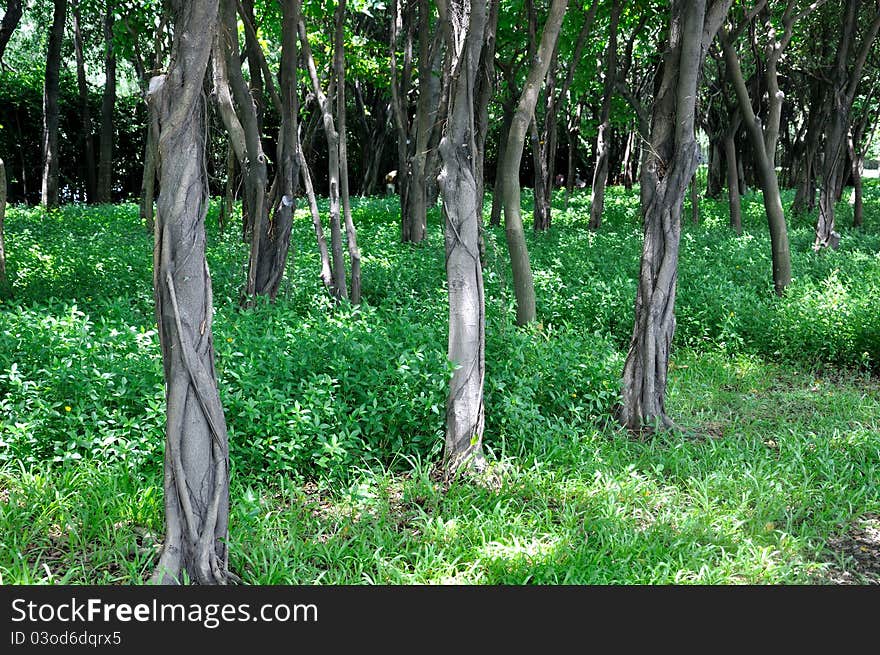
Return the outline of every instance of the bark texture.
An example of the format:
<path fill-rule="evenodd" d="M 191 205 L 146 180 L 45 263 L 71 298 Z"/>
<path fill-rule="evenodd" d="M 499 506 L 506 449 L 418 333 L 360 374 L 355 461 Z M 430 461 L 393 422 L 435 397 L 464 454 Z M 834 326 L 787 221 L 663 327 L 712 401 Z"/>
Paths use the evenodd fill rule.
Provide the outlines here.
<path fill-rule="evenodd" d="M 43 100 L 43 169 L 41 189 L 41 204 L 47 208 L 57 207 L 59 203 L 59 145 L 58 141 L 59 125 L 59 92 L 62 46 L 66 16 L 67 0 L 54 0 L 53 22 L 50 31 L 47 50 Z"/>
<path fill-rule="evenodd" d="M 632 430 L 673 427 L 673 422 L 667 415 L 665 405 L 669 352 L 675 328 L 674 310 L 682 210 L 685 194 L 698 164 L 699 147 L 695 139 L 695 101 L 700 70 L 708 47 L 726 15 L 732 0 L 717 0 L 708 7 L 706 1 L 673 0 L 671 4 L 668 43 L 664 58 L 662 79 L 654 102 L 651 130 L 650 159 L 642 171 L 641 184 L 646 187 L 646 204 L 642 205 L 644 240 L 635 307 L 634 329 L 623 373 L 622 401 L 618 408 L 618 418 L 623 425 Z"/>
<path fill-rule="evenodd" d="M 227 569 L 229 461 L 226 427 L 215 375 L 212 329 L 213 308 L 210 276 L 205 257 L 205 218 L 208 200 L 205 161 L 205 98 L 202 91 L 217 15 L 217 0 L 176 0 L 170 4 L 174 15 L 175 35 L 170 68 L 165 75 L 152 78 L 149 97 L 159 122 L 160 193 L 157 205 L 157 237 L 154 266 L 155 297 L 166 385 L 167 415 L 165 461 L 165 538 L 162 553 L 153 576 L 154 583 L 179 584 L 186 578 L 198 584 L 222 584 L 236 578 Z"/>
<path fill-rule="evenodd" d="M 445 221 L 446 266 L 449 295 L 449 328 L 448 357 L 456 366 L 447 395 L 444 467 L 447 476 L 465 467 L 480 470 L 484 467 L 482 444 L 484 425 L 483 389 L 485 369 L 485 310 L 482 271 L 479 254 L 480 210 L 475 171 L 474 89 L 488 14 L 487 0 L 439 0 L 438 6 L 447 42 L 447 54 L 451 83 L 445 135 L 439 145 L 442 167 L 439 178 Z"/>
<path fill-rule="evenodd" d="M 847 147 L 847 137 L 852 107 L 865 64 L 880 27 L 880 6 L 875 12 L 875 16 L 865 31 L 861 44 L 857 43 L 860 0 L 847 0 L 845 7 L 845 16 L 840 34 L 840 40 L 833 70 L 830 76 L 831 84 L 829 99 L 830 107 L 825 126 L 824 154 L 822 158 L 819 211 L 813 248 L 816 252 L 826 247 L 836 248 L 839 244 L 840 236 L 835 229 L 835 205 L 842 187 L 846 171 Z"/>

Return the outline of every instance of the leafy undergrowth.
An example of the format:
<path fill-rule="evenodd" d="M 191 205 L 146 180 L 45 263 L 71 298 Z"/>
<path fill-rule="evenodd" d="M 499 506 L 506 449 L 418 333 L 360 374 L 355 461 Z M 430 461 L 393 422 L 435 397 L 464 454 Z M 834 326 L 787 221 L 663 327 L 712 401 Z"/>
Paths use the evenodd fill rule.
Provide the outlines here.
<path fill-rule="evenodd" d="M 768 241 L 759 196 L 746 198 L 744 235 L 730 234 L 722 202 L 704 201 L 700 226 L 684 225 L 669 409 L 685 431 L 638 442 L 608 423 L 629 336 L 640 242 L 636 194 L 610 189 L 604 226 L 596 235 L 585 229 L 586 197 L 576 195 L 565 212 L 560 201 L 549 234 L 529 235 L 539 301 L 539 323 L 524 330 L 513 328 L 514 301 L 502 230 L 487 229 L 487 445 L 496 463 L 486 481 L 441 488 L 431 473 L 442 445 L 445 392 L 450 369 L 445 358 L 447 308 L 438 213 L 432 209 L 428 242 L 416 247 L 398 244 L 395 198 L 360 201 L 355 208 L 364 268 L 364 306 L 332 308 L 321 291 L 309 217 L 299 214 L 288 275 L 277 303 L 246 311 L 237 308 L 247 251 L 231 227 L 221 236 L 209 215 L 209 261 L 214 279 L 217 367 L 230 435 L 232 467 L 231 567 L 249 583 L 797 583 L 871 580 L 855 550 L 834 546 L 880 510 L 876 478 L 880 456 L 880 393 L 875 375 L 880 357 L 880 240 L 877 230 L 879 188 L 867 186 L 866 231 L 846 230 L 847 204 L 841 204 L 842 246 L 836 253 L 812 254 L 811 217 L 795 220 L 791 232 L 795 281 L 784 299 L 772 295 Z M 151 237 L 137 223 L 136 205 L 52 211 L 13 207 L 7 217 L 7 246 L 14 297 L 0 306 L 0 514 L 2 583 L 142 583 L 153 564 L 162 528 L 161 464 L 164 409 L 161 362 L 151 302 Z"/>

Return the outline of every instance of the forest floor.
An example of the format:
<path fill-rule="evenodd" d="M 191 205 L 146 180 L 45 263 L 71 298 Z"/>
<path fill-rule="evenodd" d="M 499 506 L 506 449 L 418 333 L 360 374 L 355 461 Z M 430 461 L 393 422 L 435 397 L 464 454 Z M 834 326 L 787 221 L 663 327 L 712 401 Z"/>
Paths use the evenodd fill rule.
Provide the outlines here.
<path fill-rule="evenodd" d="M 446 322 L 442 240 L 437 209 L 431 211 L 428 242 L 415 248 L 397 243 L 396 198 L 360 200 L 354 210 L 364 257 L 364 306 L 333 308 L 322 294 L 309 218 L 299 212 L 287 280 L 277 303 L 245 311 L 237 305 L 248 251 L 231 226 L 219 231 L 214 206 L 207 222 L 216 311 L 214 331 L 220 389 L 230 433 L 232 470 L 229 566 L 249 584 L 878 584 L 880 578 L 880 189 L 871 180 L 866 186 L 866 230 L 851 230 L 848 202 L 840 203 L 841 250 L 816 256 L 810 250 L 812 216 L 790 221 L 795 281 L 784 299 L 772 296 L 768 238 L 759 195 L 745 198 L 743 236 L 729 233 L 724 200 L 702 202 L 700 225 L 685 224 L 667 408 L 683 430 L 639 439 L 609 421 L 631 324 L 640 241 L 636 193 L 610 188 L 605 223 L 597 235 L 585 230 L 586 197 L 557 198 L 552 231 L 528 236 L 539 299 L 539 322 L 517 330 L 502 230 L 487 230 L 487 309 L 486 446 L 492 466 L 485 476 L 442 485 L 435 473 L 443 436 Z M 14 294 L 0 308 L 0 583 L 141 584 L 154 566 L 162 532 L 162 440 L 164 421 L 162 370 L 152 308 L 150 236 L 138 225 L 136 205 L 69 207 L 52 213 L 12 206 L 7 216 L 7 249 Z"/>

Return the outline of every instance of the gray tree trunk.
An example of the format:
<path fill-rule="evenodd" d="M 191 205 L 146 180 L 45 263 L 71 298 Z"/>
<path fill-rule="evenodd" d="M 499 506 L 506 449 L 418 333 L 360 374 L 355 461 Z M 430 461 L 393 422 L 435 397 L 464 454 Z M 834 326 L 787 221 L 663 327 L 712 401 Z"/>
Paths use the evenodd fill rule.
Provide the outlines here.
<path fill-rule="evenodd" d="M 736 128 L 729 128 L 724 135 L 724 151 L 726 160 L 727 176 L 728 195 L 730 219 L 730 225 L 735 231 L 739 235 L 742 231 L 741 202 L 739 192 L 739 187 L 736 145 L 735 140 Z M 736 121 L 737 125 L 740 121 Z"/>
<path fill-rule="evenodd" d="M 479 252 L 480 216 L 475 175 L 474 88 L 483 43 L 488 11 L 487 0 L 438 0 L 438 6 L 447 41 L 447 54 L 451 75 L 446 130 L 440 145 L 442 168 L 439 178 L 445 221 L 446 266 L 449 295 L 449 326 L 448 357 L 456 366 L 447 395 L 444 467 L 447 476 L 465 468 L 481 470 L 484 466 L 482 443 L 484 424 L 483 388 L 485 371 L 485 311 L 483 281 Z"/>
<path fill-rule="evenodd" d="M 674 425 L 665 408 L 669 352 L 675 328 L 674 304 L 675 300 L 682 210 L 685 193 L 698 164 L 699 147 L 695 139 L 695 102 L 700 69 L 707 50 L 726 15 L 732 0 L 715 0 L 707 10 L 706 0 L 671 0 L 670 25 L 661 84 L 654 100 L 649 164 L 642 169 L 641 183 L 647 187 L 648 202 L 642 206 L 644 238 L 635 308 L 634 330 L 623 372 L 622 400 L 617 413 L 619 421 L 629 429 L 666 428 Z"/>
<path fill-rule="evenodd" d="M 475 133 L 476 151 L 475 172 L 478 201 L 482 225 L 482 211 L 485 195 L 485 145 L 489 130 L 489 105 L 495 90 L 495 61 L 497 26 L 499 14 L 500 0 L 489 0 L 488 17 L 485 32 L 485 43 L 481 53 L 477 78 L 475 84 L 475 116 L 476 126 Z"/>
<path fill-rule="evenodd" d="M 340 196 L 346 234 L 346 240 L 350 263 L 351 281 L 349 292 L 349 299 L 354 304 L 361 303 L 361 257 L 357 243 L 356 230 L 352 217 L 350 202 L 348 172 L 346 96 L 345 92 L 346 80 L 345 72 L 344 27 L 346 0 L 339 0 L 336 13 L 336 30 L 333 62 L 337 85 L 336 96 L 338 135 Z"/>
<path fill-rule="evenodd" d="M 320 254 L 321 266 L 320 279 L 327 290 L 333 293 L 333 276 L 330 261 L 330 257 L 323 228 L 308 164 L 303 154 L 298 134 L 296 138 L 296 154 L 299 164 L 304 187 L 306 193 Z"/>
<path fill-rule="evenodd" d="M 592 185 L 592 198 L 590 214 L 589 229 L 594 230 L 599 229 L 604 209 L 604 195 L 608 176 L 611 127 L 610 118 L 612 98 L 616 87 L 617 65 L 617 34 L 621 8 L 621 0 L 614 0 L 611 9 L 609 32 L 609 41 L 606 51 L 606 59 L 604 87 L 600 112 L 596 151 L 596 160 Z"/>
<path fill-rule="evenodd" d="M 847 138 L 847 145 L 851 167 L 851 172 L 854 190 L 853 209 L 853 228 L 863 227 L 863 189 L 862 182 L 863 160 L 861 154 L 857 151 L 853 134 L 851 131 Z"/>
<path fill-rule="evenodd" d="M 41 188 L 41 204 L 47 208 L 57 207 L 59 203 L 59 145 L 58 141 L 59 125 L 59 92 L 61 59 L 67 4 L 67 0 L 54 0 L 53 22 L 50 31 L 47 50 L 43 99 L 43 168 Z"/>
<path fill-rule="evenodd" d="M 858 22 L 860 0 L 846 0 L 846 16 L 843 22 L 840 40 L 834 68 L 831 73 L 830 110 L 825 127 L 825 138 L 819 201 L 819 211 L 813 248 L 816 252 L 826 247 L 837 248 L 841 236 L 835 231 L 835 203 L 843 183 L 846 160 L 846 143 L 851 111 L 864 66 L 880 28 L 880 11 L 876 11 L 874 19 L 865 31 L 860 45 L 856 43 L 859 29 Z M 856 52 L 854 60 L 850 62 L 850 52 Z"/>
<path fill-rule="evenodd" d="M 108 6 L 105 14 L 103 24 L 103 30 L 105 45 L 105 83 L 102 100 L 101 123 L 101 130 L 99 144 L 99 152 L 97 190 L 97 203 L 109 203 L 113 201 L 112 194 L 113 172 L 114 112 L 116 97 L 116 60 L 113 44 L 113 27 L 114 19 L 112 11 Z"/>
<path fill-rule="evenodd" d="M 159 121 L 160 192 L 158 204 L 154 278 L 156 307 L 165 376 L 167 411 L 165 462 L 165 540 L 152 581 L 171 585 L 188 579 L 199 584 L 222 584 L 236 578 L 228 571 L 228 515 L 229 463 L 226 425 L 216 382 L 212 330 L 213 308 L 210 276 L 206 262 L 204 221 L 208 205 L 207 180 L 205 174 L 205 126 L 203 84 L 217 18 L 217 0 L 175 0 L 170 3 L 175 19 L 172 64 L 165 75 L 151 79 L 149 98 Z"/>
<path fill-rule="evenodd" d="M 737 55 L 725 30 L 721 29 L 719 36 L 729 77 L 732 83 L 737 97 L 740 114 L 749 137 L 755 166 L 763 194 L 763 200 L 770 233 L 774 288 L 777 295 L 782 295 L 785 289 L 791 282 L 791 258 L 785 218 L 774 163 L 766 149 L 764 134 L 760 121 L 755 115 Z"/>
<path fill-rule="evenodd" d="M 546 20 L 535 60 L 531 66 L 515 112 L 507 138 L 504 160 L 498 166 L 497 174 L 503 181 L 501 189 L 505 226 L 505 234 L 511 260 L 514 289 L 517 303 L 516 324 L 524 325 L 536 319 L 536 305 L 534 283 L 524 233 L 521 214 L 521 191 L 519 172 L 526 132 L 530 123 L 560 30 L 569 0 L 553 0 Z"/>
<path fill-rule="evenodd" d="M 82 136 L 85 176 L 85 195 L 87 202 L 95 202 L 97 189 L 96 164 L 92 131 L 92 122 L 84 60 L 83 45 L 80 27 L 81 19 L 78 4 L 73 9 L 73 23 L 74 47 L 76 63 L 78 88 L 80 104 L 80 113 L 82 121 Z"/>
<path fill-rule="evenodd" d="M 333 283 L 332 287 L 334 296 L 339 299 L 349 299 L 342 242 L 342 230 L 340 198 L 339 134 L 336 129 L 330 102 L 321 86 L 304 23 L 301 17 L 298 22 L 299 35 L 304 58 L 312 85 L 312 89 L 318 101 L 322 118 L 322 123 L 328 147 L 328 165 L 331 247 L 333 271 Z"/>

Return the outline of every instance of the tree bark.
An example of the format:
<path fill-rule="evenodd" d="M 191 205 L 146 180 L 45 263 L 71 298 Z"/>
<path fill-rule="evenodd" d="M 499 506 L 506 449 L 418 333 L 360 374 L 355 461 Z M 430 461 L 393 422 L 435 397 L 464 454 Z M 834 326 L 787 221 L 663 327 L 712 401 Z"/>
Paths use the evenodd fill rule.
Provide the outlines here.
<path fill-rule="evenodd" d="M 485 33 L 485 42 L 480 57 L 480 61 L 477 78 L 475 84 L 475 117 L 476 125 L 475 134 L 476 152 L 475 171 L 478 202 L 482 226 L 482 211 L 485 195 L 485 146 L 489 130 L 489 105 L 495 90 L 495 61 L 497 28 L 499 14 L 500 0 L 488 0 L 488 15 Z"/>
<path fill-rule="evenodd" d="M 61 56 L 66 16 L 67 0 L 54 0 L 53 22 L 50 31 L 47 50 L 43 99 L 43 169 L 41 189 L 41 204 L 46 208 L 53 208 L 59 205 L 59 145 L 58 141 L 59 125 L 59 95 Z"/>
<path fill-rule="evenodd" d="M 853 227 L 858 228 L 863 226 L 863 195 L 862 178 L 863 160 L 861 155 L 856 151 L 855 140 L 851 130 L 847 138 L 847 144 L 851 168 L 851 173 L 854 190 L 853 209 Z"/>
<path fill-rule="evenodd" d="M 590 214 L 589 229 L 596 230 L 601 226 L 602 214 L 604 210 L 604 197 L 608 174 L 609 162 L 609 151 L 611 131 L 610 115 L 611 111 L 611 103 L 616 85 L 617 67 L 617 34 L 621 8 L 621 0 L 614 0 L 611 9 L 609 32 L 609 42 L 606 52 L 606 65 L 604 87 L 599 119 L 600 123 L 598 130 L 596 150 L 596 160 L 592 185 L 592 198 Z"/>
<path fill-rule="evenodd" d="M 724 151 L 726 162 L 730 225 L 739 236 L 742 231 L 741 202 L 739 192 L 738 168 L 735 137 L 740 123 L 739 114 L 724 133 Z"/>
<path fill-rule="evenodd" d="M 503 178 L 501 190 L 505 224 L 505 233 L 512 266 L 514 288 L 517 303 L 516 323 L 522 326 L 536 319 L 536 306 L 534 284 L 521 218 L 521 191 L 519 172 L 526 132 L 530 123 L 542 84 L 550 64 L 551 55 L 558 37 L 567 6 L 568 0 L 553 0 L 543 30 L 536 58 L 530 69 L 512 120 L 505 149 L 505 157 L 498 167 L 498 176 Z"/>
<path fill-rule="evenodd" d="M 819 201 L 819 211 L 813 248 L 815 252 L 827 247 L 836 248 L 839 244 L 840 236 L 835 229 L 835 203 L 843 183 L 846 159 L 846 142 L 852 106 L 864 66 L 880 27 L 880 9 L 876 12 L 872 22 L 867 28 L 860 44 L 855 43 L 858 32 L 858 17 L 860 0 L 846 0 L 846 16 L 842 27 L 840 41 L 834 67 L 830 77 L 832 83 L 829 96 L 830 110 L 825 127 L 825 138 Z M 850 62 L 850 52 L 855 52 L 854 61 Z"/>
<path fill-rule="evenodd" d="M 695 139 L 695 102 L 700 71 L 708 47 L 726 15 L 732 0 L 715 1 L 708 9 L 705 0 L 672 0 L 670 10 L 670 27 L 661 83 L 654 101 L 649 164 L 642 169 L 641 183 L 647 187 L 647 204 L 643 204 L 644 238 L 635 308 L 634 330 L 623 372 L 622 402 L 618 408 L 617 417 L 623 425 L 632 430 L 673 427 L 674 423 L 667 415 L 665 405 L 669 351 L 675 328 L 674 304 L 675 300 L 682 208 L 687 187 L 698 165 L 699 147 Z"/>
<path fill-rule="evenodd" d="M 345 89 L 346 85 L 344 39 L 344 27 L 346 0 L 339 0 L 336 13 L 336 29 L 334 53 L 334 67 L 337 85 L 336 90 L 339 160 L 340 193 L 351 272 L 351 281 L 348 299 L 354 304 L 361 304 L 361 257 L 357 243 L 356 230 L 352 217 L 350 202 L 348 172 L 346 99 Z"/>
<path fill-rule="evenodd" d="M 446 411 L 446 434 L 444 456 L 445 475 L 449 476 L 462 469 L 483 470 L 485 463 L 482 448 L 484 421 L 483 389 L 485 370 L 485 309 L 482 271 L 479 253 L 480 216 L 474 168 L 475 162 L 474 108 L 473 95 L 488 13 L 487 0 L 451 0 L 437 0 L 447 42 L 447 54 L 451 75 L 446 130 L 439 148 L 443 166 L 439 178 L 445 221 L 446 268 L 449 293 L 449 325 L 448 358 L 457 366 L 450 382 Z"/>
<path fill-rule="evenodd" d="M 82 37 L 80 28 L 81 20 L 79 6 L 75 5 L 73 12 L 73 23 L 74 45 L 76 63 L 78 88 L 80 104 L 80 113 L 82 121 L 82 138 L 84 162 L 85 195 L 87 202 L 95 202 L 97 190 L 96 164 L 92 131 L 92 122 L 84 60 Z"/>
<path fill-rule="evenodd" d="M 160 193 L 158 203 L 154 280 L 156 307 L 165 376 L 167 411 L 165 463 L 165 541 L 152 581 L 167 584 L 184 582 L 184 575 L 197 584 L 223 584 L 236 578 L 228 570 L 228 509 L 229 469 L 227 432 L 215 374 L 212 330 L 213 308 L 210 276 L 205 257 L 205 217 L 208 204 L 207 181 L 205 174 L 205 144 L 203 84 L 217 18 L 217 0 L 175 0 L 170 3 L 175 17 L 175 35 L 169 72 L 151 80 L 149 97 L 159 121 Z"/>
<path fill-rule="evenodd" d="M 333 271 L 333 294 L 338 299 L 349 298 L 346 276 L 341 232 L 340 189 L 339 136 L 336 129 L 330 102 L 323 90 L 319 81 L 304 22 L 300 16 L 298 23 L 299 35 L 302 47 L 302 51 L 314 92 L 320 108 L 323 128 L 328 146 L 328 167 L 331 243 Z"/>
<path fill-rule="evenodd" d="M 114 17 L 112 11 L 108 5 L 103 22 L 103 30 L 105 45 L 105 83 L 102 101 L 101 134 L 100 132 L 97 190 L 97 203 L 111 203 L 113 199 L 112 194 L 113 172 L 114 111 L 116 98 L 116 59 L 113 43 L 113 29 Z"/>
<path fill-rule="evenodd" d="M 298 135 L 296 139 L 296 154 L 306 193 L 318 245 L 321 263 L 320 279 L 327 290 L 333 293 L 333 279 L 328 248 L 322 225 L 309 167 L 304 157 Z"/>

